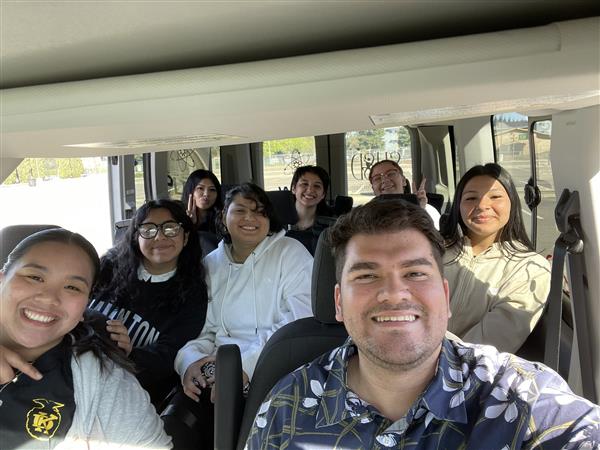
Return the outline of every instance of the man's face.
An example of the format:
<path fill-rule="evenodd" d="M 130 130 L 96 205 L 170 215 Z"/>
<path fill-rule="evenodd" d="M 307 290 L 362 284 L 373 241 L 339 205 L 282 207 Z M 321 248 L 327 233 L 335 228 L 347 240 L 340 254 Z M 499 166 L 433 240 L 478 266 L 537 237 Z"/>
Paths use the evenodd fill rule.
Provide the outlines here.
<path fill-rule="evenodd" d="M 388 162 L 383 162 L 383 163 L 376 165 L 371 174 L 370 182 L 375 195 L 378 196 L 382 194 L 400 194 L 404 192 L 404 187 L 406 184 L 406 180 L 396 166 Z"/>
<path fill-rule="evenodd" d="M 340 283 L 335 286 L 336 319 L 343 323 L 362 355 L 378 366 L 394 370 L 407 370 L 418 366 L 431 357 L 437 357 L 447 326 L 449 315 L 448 283 L 441 275 L 429 242 L 423 234 L 413 228 L 401 231 L 372 235 L 358 234 L 351 238 L 346 249 L 346 255 Z"/>

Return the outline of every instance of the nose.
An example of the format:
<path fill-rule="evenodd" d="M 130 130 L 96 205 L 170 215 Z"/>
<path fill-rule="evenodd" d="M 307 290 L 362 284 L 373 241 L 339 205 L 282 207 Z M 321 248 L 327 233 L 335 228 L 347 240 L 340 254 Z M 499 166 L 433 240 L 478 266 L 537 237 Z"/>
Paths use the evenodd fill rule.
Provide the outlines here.
<path fill-rule="evenodd" d="M 40 301 L 47 305 L 57 305 L 61 303 L 59 292 L 59 288 L 52 286 L 45 282 L 44 285 L 40 287 L 36 295 L 36 300 Z"/>
<path fill-rule="evenodd" d="M 479 200 L 476 206 L 477 209 L 482 210 L 488 209 L 490 206 L 490 202 L 489 200 L 486 196 L 482 196 Z"/>
<path fill-rule="evenodd" d="M 412 295 L 406 283 L 401 275 L 386 276 L 386 278 L 380 291 L 378 294 L 377 299 L 380 303 L 387 302 L 399 302 L 409 300 Z"/>

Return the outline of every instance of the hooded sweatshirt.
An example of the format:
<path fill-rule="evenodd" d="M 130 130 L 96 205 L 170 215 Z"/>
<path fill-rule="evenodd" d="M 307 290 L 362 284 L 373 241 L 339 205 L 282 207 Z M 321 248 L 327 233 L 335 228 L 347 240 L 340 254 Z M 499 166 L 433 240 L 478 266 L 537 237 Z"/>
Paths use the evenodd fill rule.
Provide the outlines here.
<path fill-rule="evenodd" d="M 490 248 L 474 257 L 469 239 L 465 238 L 463 253 L 456 259 L 459 247 L 450 248 L 444 258 L 444 276 L 448 280 L 450 291 L 450 307 L 452 315 L 448 323 L 448 330 L 462 338 L 466 342 L 493 345 L 501 351 L 514 353 L 521 347 L 541 316 L 550 288 L 550 263 L 542 256 L 533 252 L 521 252 L 508 256 L 502 251 L 500 243 L 494 243 Z"/>
<path fill-rule="evenodd" d="M 243 263 L 233 262 L 230 245 L 221 241 L 217 249 L 206 256 L 204 262 L 207 269 L 207 280 L 209 299 L 206 322 L 199 337 L 189 342 L 180 349 L 175 360 L 175 369 L 182 379 L 189 365 L 207 356 L 214 355 L 218 346 L 225 344 L 237 344 L 240 348 L 243 370 L 251 379 L 260 353 L 268 338 L 280 327 L 295 320 L 312 315 L 311 302 L 311 282 L 313 258 L 301 243 L 285 236 L 285 230 L 276 234 L 268 236 L 259 244 Z"/>

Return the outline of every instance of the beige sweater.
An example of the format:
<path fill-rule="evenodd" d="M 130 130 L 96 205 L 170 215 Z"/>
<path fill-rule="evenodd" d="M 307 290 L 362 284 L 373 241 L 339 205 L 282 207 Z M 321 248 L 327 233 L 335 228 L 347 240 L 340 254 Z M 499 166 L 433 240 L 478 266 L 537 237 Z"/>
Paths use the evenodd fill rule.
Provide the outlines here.
<path fill-rule="evenodd" d="M 457 248 L 448 249 L 444 259 L 445 264 L 444 273 L 449 282 L 450 292 L 450 305 L 452 314 L 447 329 L 467 342 L 493 345 L 501 351 L 514 353 L 521 347 L 540 317 L 550 289 L 550 263 L 543 257 L 533 252 L 520 253 L 511 257 L 505 256 L 501 251 L 500 244 L 496 243 L 484 252 L 474 258 L 469 240 L 467 238 L 463 254 L 455 262 L 451 263 L 457 253 Z"/>

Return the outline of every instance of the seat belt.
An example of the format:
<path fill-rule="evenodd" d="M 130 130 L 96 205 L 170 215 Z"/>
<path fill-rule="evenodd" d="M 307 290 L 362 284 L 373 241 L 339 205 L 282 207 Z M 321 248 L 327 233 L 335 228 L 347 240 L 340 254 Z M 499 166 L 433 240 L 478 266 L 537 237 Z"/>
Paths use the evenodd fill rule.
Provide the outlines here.
<path fill-rule="evenodd" d="M 565 259 L 568 263 L 571 286 L 571 296 L 573 308 L 574 322 L 577 335 L 582 382 L 583 395 L 591 401 L 597 403 L 592 367 L 592 360 L 587 319 L 587 278 L 585 270 L 584 245 L 582 229 L 580 219 L 580 205 L 578 192 L 564 189 L 555 208 L 555 219 L 560 234 L 555 243 L 552 263 L 551 286 L 547 301 L 548 313 L 548 327 L 546 335 L 545 350 L 544 356 L 546 365 L 558 372 L 559 365 L 562 313 L 563 276 Z"/>

